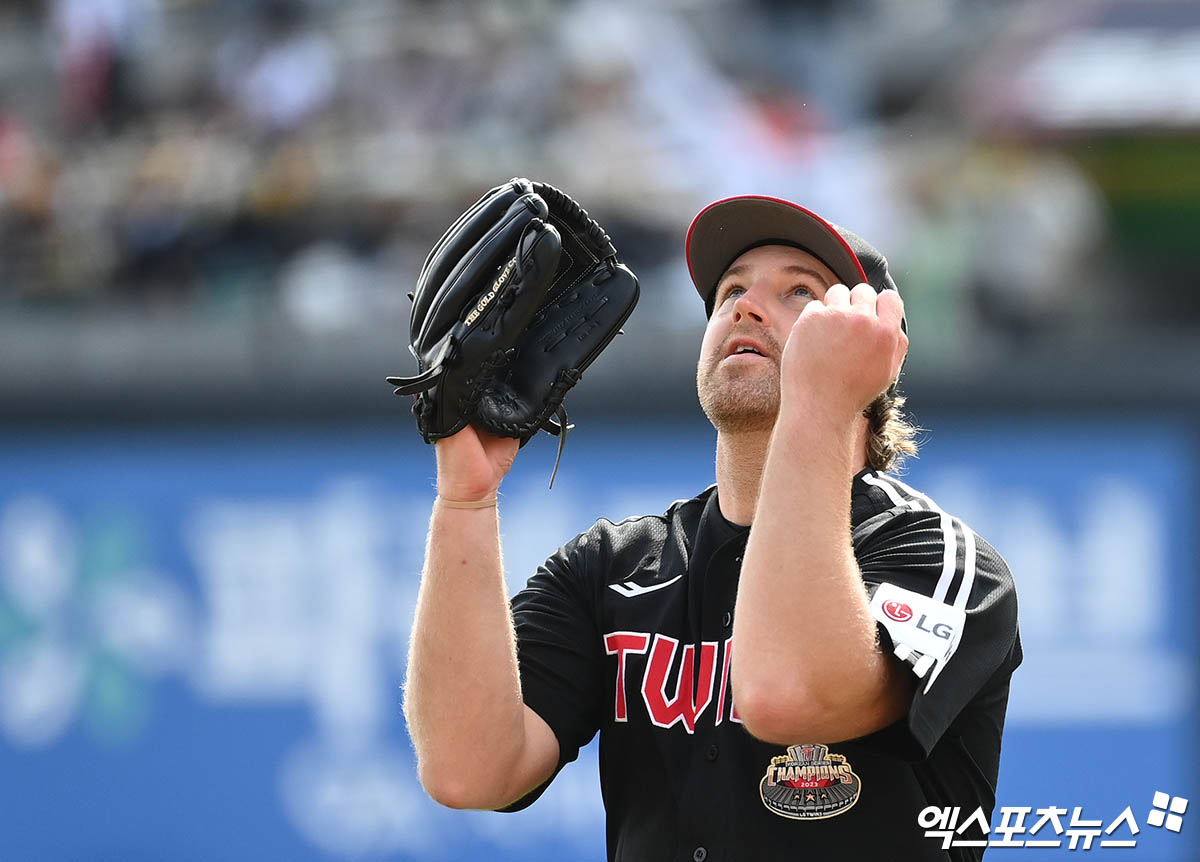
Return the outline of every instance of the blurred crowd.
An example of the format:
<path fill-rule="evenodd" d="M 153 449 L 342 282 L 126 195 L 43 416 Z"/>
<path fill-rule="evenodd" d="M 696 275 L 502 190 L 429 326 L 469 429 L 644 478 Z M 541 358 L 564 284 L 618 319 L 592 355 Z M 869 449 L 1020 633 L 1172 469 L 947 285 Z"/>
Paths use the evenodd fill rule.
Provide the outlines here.
<path fill-rule="evenodd" d="M 127 309 L 180 316 L 282 316 L 306 330 L 333 331 L 407 316 L 405 292 L 430 244 L 457 212 L 491 185 L 522 173 L 566 188 L 602 219 L 645 285 L 652 308 L 669 313 L 693 297 L 681 260 L 682 233 L 695 209 L 719 194 L 756 192 L 791 197 L 850 225 L 889 251 L 909 302 L 920 305 L 938 349 L 962 352 L 990 332 L 1017 339 L 1078 319 L 1073 306 L 1084 281 L 1112 268 L 1100 250 L 1107 230 L 1104 198 L 1072 160 L 1044 149 L 982 141 L 952 72 L 1011 31 L 1026 4 L 936 0 L 603 2 L 599 0 L 443 0 L 12 0 L 0 4 L 0 303 L 10 311 Z M 1103 302 L 1083 320 L 1105 320 Z"/>

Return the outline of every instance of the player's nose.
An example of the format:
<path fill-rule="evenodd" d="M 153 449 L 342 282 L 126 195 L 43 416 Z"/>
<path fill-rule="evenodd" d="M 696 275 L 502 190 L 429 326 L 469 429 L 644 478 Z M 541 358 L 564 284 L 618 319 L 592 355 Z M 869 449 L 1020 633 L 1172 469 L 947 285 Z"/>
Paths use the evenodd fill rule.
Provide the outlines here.
<path fill-rule="evenodd" d="M 735 323 L 747 318 L 759 323 L 764 323 L 766 319 L 765 305 L 761 300 L 757 291 L 752 288 L 745 291 L 734 300 L 732 318 Z"/>

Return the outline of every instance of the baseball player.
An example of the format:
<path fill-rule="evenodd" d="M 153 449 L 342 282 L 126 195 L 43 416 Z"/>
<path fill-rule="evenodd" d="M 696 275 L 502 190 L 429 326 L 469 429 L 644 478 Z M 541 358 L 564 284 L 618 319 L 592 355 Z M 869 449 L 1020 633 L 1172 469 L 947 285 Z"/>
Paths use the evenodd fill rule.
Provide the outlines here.
<path fill-rule="evenodd" d="M 517 453 L 518 441 L 466 429 L 437 442 L 437 491 L 412 638 L 405 707 L 423 785 L 438 802 L 457 808 L 517 810 L 530 804 L 598 731 L 610 860 L 980 859 L 984 849 L 927 839 L 917 815 L 929 805 L 992 813 L 1010 676 L 1022 659 L 1013 582 L 1005 562 L 973 529 L 887 472 L 915 448 L 894 387 L 908 344 L 902 301 L 882 255 L 861 238 L 788 201 L 747 195 L 712 203 L 690 225 L 686 251 L 690 274 L 709 314 L 696 375 L 700 401 L 717 431 L 716 484 L 661 514 L 598 522 L 552 555 L 509 605 L 502 568 L 496 494 Z"/>

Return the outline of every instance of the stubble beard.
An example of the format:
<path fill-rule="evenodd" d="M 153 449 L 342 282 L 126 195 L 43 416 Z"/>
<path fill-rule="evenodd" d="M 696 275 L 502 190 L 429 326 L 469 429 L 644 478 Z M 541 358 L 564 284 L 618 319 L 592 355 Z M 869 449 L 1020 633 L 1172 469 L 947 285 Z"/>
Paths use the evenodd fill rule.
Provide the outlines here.
<path fill-rule="evenodd" d="M 697 389 L 701 406 L 715 428 L 722 433 L 769 431 L 773 428 L 778 414 L 780 399 L 779 369 L 773 360 L 766 360 L 770 367 L 756 367 L 763 363 L 756 362 L 754 367 L 740 367 L 722 366 L 720 356 L 710 356 L 698 363 Z"/>

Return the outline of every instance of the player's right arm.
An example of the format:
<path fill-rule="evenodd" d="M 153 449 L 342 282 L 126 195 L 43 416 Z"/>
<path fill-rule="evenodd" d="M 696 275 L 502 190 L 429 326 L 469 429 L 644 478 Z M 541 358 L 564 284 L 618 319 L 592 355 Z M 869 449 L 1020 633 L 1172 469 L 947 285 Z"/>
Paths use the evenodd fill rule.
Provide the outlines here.
<path fill-rule="evenodd" d="M 550 778 L 559 762 L 559 744 L 552 730 L 522 699 L 514 631 L 503 571 L 497 507 L 463 509 L 434 504 L 412 633 L 403 707 L 416 753 L 419 776 L 426 791 L 439 803 L 456 808 L 494 809 L 510 804 Z M 518 440 L 489 436 L 470 427 L 437 443 L 438 495 L 442 500 L 473 501 L 494 498 L 518 451 Z"/>

